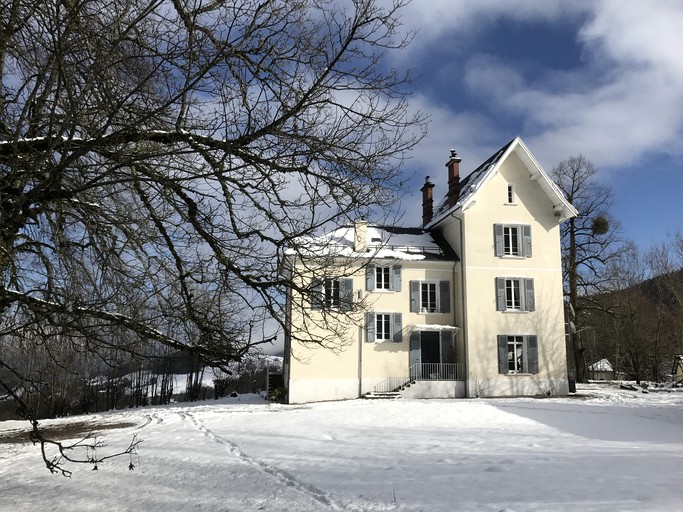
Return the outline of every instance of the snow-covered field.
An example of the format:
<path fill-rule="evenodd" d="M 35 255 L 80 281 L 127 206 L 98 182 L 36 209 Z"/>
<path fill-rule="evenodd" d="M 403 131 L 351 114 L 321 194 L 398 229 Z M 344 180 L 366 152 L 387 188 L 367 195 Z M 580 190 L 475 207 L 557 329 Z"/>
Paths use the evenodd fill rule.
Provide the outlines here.
<path fill-rule="evenodd" d="M 127 422 L 127 427 L 102 431 L 98 437 L 109 445 L 98 454 L 126 447 L 135 433 L 142 439 L 134 471 L 128 470 L 129 456 L 106 461 L 95 472 L 88 466 L 74 466 L 72 479 L 50 474 L 42 465 L 38 448 L 28 444 L 2 442 L 2 438 L 25 424 L 13 421 L 0 423 L 0 510 L 5 511 L 226 511 L 317 511 L 336 510 L 375 511 L 663 511 L 682 510 L 683 494 L 683 392 L 638 393 L 593 385 L 579 389 L 581 397 L 557 399 L 387 400 L 359 400 L 302 406 L 268 405 L 255 395 L 193 405 L 158 406 L 54 421 L 49 424 L 88 421 L 94 426 Z"/>

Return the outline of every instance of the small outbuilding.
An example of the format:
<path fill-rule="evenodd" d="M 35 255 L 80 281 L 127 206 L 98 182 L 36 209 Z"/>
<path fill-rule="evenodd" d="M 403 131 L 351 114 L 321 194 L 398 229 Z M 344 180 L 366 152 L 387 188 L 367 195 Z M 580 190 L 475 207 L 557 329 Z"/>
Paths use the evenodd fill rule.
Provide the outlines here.
<path fill-rule="evenodd" d="M 672 377 L 673 383 L 679 383 L 683 382 L 683 353 L 678 355 L 674 356 L 672 371 Z"/>
<path fill-rule="evenodd" d="M 588 376 L 589 380 L 615 380 L 615 373 L 613 368 L 611 364 L 608 359 L 604 358 L 589 366 L 588 371 Z"/>

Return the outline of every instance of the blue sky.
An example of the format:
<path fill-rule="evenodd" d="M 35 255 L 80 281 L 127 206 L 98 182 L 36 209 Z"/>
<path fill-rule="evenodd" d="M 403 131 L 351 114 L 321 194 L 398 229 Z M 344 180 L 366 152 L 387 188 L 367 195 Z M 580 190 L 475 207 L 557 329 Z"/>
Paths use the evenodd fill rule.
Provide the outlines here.
<path fill-rule="evenodd" d="M 405 28 L 418 31 L 410 48 L 390 55 L 389 65 L 410 69 L 419 76 L 412 103 L 431 117 L 429 135 L 414 151 L 405 171 L 413 176 L 407 185 L 414 192 L 403 200 L 404 224 L 420 224 L 421 212 L 419 188 L 428 174 L 436 184 L 436 196 L 446 193 L 446 161 L 451 147 L 462 157 L 461 172 L 465 176 L 494 151 L 519 134 L 547 171 L 570 156 L 584 154 L 599 170 L 599 179 L 611 186 L 614 196 L 612 214 L 621 222 L 624 237 L 635 241 L 644 250 L 678 230 L 683 220 L 683 170 L 680 161 L 683 143 L 683 2 L 675 0 L 468 0 L 415 0 L 405 9 L 402 18 Z"/>

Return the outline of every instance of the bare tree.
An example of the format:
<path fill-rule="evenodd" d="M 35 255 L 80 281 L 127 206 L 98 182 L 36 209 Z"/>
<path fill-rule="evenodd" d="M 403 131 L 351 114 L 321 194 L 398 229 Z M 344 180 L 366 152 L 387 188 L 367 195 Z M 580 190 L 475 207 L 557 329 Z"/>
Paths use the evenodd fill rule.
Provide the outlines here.
<path fill-rule="evenodd" d="M 612 259 L 620 254 L 619 225 L 610 215 L 611 189 L 597 181 L 597 171 L 589 160 L 580 155 L 561 162 L 552 171 L 552 177 L 563 193 L 578 211 L 578 215 L 564 223 L 561 228 L 563 259 L 563 270 L 566 289 L 565 293 L 576 315 L 577 330 L 579 329 L 583 311 L 595 305 L 590 303 L 590 297 L 604 289 L 609 282 L 610 276 L 607 267 Z M 572 354 L 577 382 L 587 382 L 587 371 L 585 355 L 586 348 L 583 343 L 581 336 L 574 336 L 570 350 Z"/>
<path fill-rule="evenodd" d="M 408 37 L 399 33 L 400 0 L 385 8 L 373 0 L 246 0 L 238 2 L 183 0 L 0 0 L 0 303 L 2 343 L 8 344 L 30 332 L 48 346 L 58 336 L 74 349 L 106 359 L 115 351 L 143 357 L 150 342 L 181 350 L 219 368 L 273 338 L 271 332 L 258 339 L 249 338 L 247 325 L 269 316 L 283 323 L 284 291 L 288 276 L 279 272 L 284 249 L 300 251 L 299 241 L 323 226 L 367 214 L 371 204 L 376 212 L 388 211 L 395 202 L 404 155 L 424 134 L 424 117 L 410 111 L 407 100 L 409 77 L 381 67 L 383 53 L 406 46 Z M 34 378 L 3 358 L 0 386 L 25 407 L 16 383 Z M 37 418 L 28 406 L 22 413 L 33 422 Z"/>

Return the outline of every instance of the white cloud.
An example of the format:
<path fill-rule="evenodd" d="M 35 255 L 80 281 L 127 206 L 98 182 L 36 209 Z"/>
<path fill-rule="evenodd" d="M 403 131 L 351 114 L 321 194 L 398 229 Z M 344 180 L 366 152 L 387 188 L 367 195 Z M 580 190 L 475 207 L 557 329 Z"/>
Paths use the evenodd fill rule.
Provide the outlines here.
<path fill-rule="evenodd" d="M 459 2 L 440 1 L 413 2 L 403 19 L 410 27 L 422 26 L 413 51 L 417 52 L 436 41 L 451 41 L 454 48 L 468 36 L 496 21 L 566 23 L 569 18 L 578 26 L 576 41 L 582 50 L 582 63 L 571 71 L 545 69 L 540 80 L 527 77 L 524 70 L 512 67 L 495 56 L 476 53 L 476 43 L 470 46 L 472 52 L 461 66 L 468 93 L 484 103 L 492 116 L 517 119 L 523 136 L 545 167 L 550 167 L 570 155 L 582 153 L 600 167 L 615 168 L 636 162 L 647 154 L 659 152 L 675 155 L 682 154 L 683 108 L 683 60 L 680 56 L 683 38 L 683 3 L 675 0 L 657 2 L 608 0 L 590 2 L 528 1 L 511 5 L 509 1 Z M 433 117 L 430 138 L 422 147 L 437 150 L 441 156 L 455 143 L 461 153 L 467 149 L 458 142 L 487 147 L 491 140 L 481 141 L 489 132 L 472 129 L 472 119 L 476 120 L 475 126 L 496 127 L 496 119 L 457 110 L 458 106 L 432 105 L 422 98 L 422 103 Z M 504 144 L 515 133 L 507 133 L 491 149 Z M 458 135 L 459 139 L 446 140 L 450 133 Z M 418 147 L 417 158 L 424 158 Z"/>

